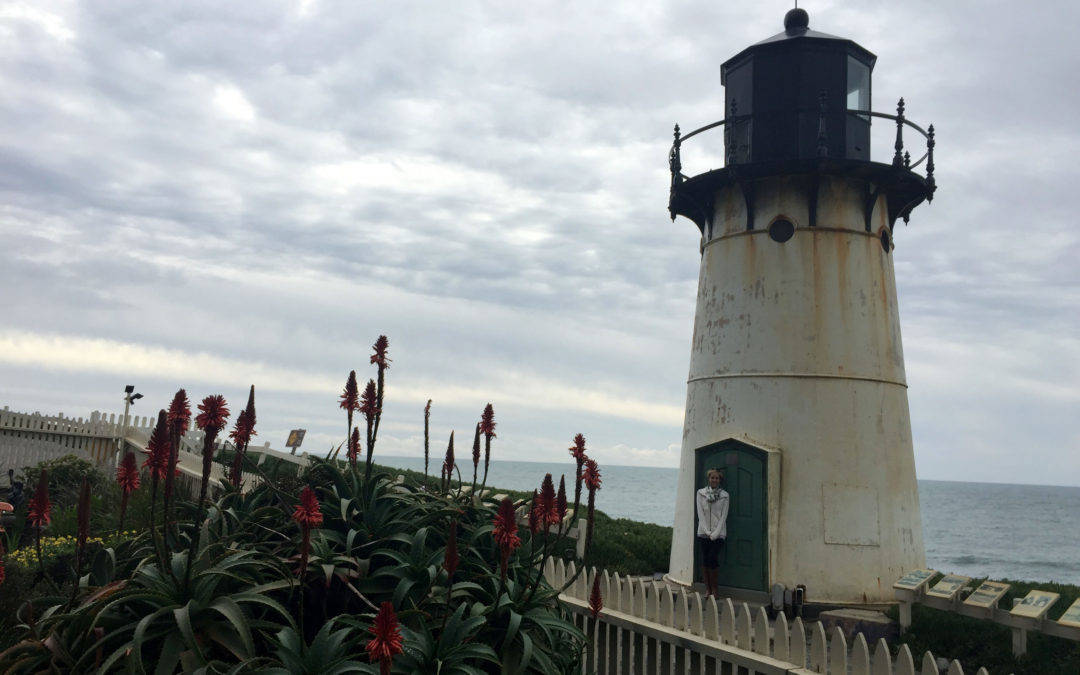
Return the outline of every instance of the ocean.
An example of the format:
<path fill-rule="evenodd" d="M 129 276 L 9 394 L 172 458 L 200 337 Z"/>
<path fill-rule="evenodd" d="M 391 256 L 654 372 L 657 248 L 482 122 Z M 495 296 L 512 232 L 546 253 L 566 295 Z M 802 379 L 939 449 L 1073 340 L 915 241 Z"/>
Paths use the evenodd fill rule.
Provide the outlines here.
<path fill-rule="evenodd" d="M 927 565 L 933 569 L 974 577 L 1005 578 L 1030 581 L 1050 581 L 1080 585 L 1080 487 L 1065 487 L 922 480 L 918 482 Z M 601 469 L 604 483 L 597 497 L 597 508 L 612 516 L 672 526 L 677 469 L 604 465 Z M 545 473 L 552 473 L 557 483 L 559 475 L 565 472 L 572 492 L 573 464 L 569 461 L 559 464 L 492 460 L 487 484 L 510 489 L 527 490 L 537 488 Z M 423 470 L 423 458 L 383 456 L 376 461 L 401 468 Z M 442 458 L 432 457 L 432 469 L 436 474 Z"/>

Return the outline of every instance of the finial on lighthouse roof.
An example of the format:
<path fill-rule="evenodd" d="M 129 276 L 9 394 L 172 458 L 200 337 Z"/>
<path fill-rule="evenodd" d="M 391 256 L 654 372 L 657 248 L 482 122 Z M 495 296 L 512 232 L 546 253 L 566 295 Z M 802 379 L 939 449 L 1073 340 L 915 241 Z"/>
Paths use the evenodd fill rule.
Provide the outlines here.
<path fill-rule="evenodd" d="M 788 11 L 784 18 L 784 27 L 787 34 L 792 35 L 800 33 L 804 31 L 808 28 L 809 20 L 808 13 L 803 9 L 797 7 Z"/>

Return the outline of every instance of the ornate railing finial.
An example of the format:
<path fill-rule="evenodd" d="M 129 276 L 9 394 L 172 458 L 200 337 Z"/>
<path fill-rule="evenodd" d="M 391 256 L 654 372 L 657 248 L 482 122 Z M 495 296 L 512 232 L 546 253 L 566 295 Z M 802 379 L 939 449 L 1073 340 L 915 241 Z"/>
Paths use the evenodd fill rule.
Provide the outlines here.
<path fill-rule="evenodd" d="M 902 133 L 904 122 L 904 112 L 905 106 L 904 99 L 900 97 L 897 107 L 897 116 L 896 121 L 897 127 L 895 145 L 894 143 L 895 153 L 893 159 L 893 165 L 899 167 L 902 163 L 903 142 Z"/>
<path fill-rule="evenodd" d="M 817 142 L 817 156 L 823 158 L 828 157 L 828 149 L 826 125 L 827 90 L 821 90 L 819 96 L 819 124 Z"/>
<path fill-rule="evenodd" d="M 926 177 L 928 188 L 927 201 L 932 201 L 933 195 L 936 190 L 936 182 L 934 176 L 934 172 L 935 168 L 933 155 L 936 142 L 935 135 L 934 125 L 930 124 L 927 131 L 927 162 Z"/>
<path fill-rule="evenodd" d="M 910 152 L 906 151 L 904 153 L 903 164 L 905 168 L 910 169 L 911 163 L 911 157 Z"/>
<path fill-rule="evenodd" d="M 681 134 L 679 125 L 675 123 L 674 130 L 674 140 L 672 148 L 669 155 L 669 163 L 672 176 L 672 184 L 675 185 L 681 175 L 681 155 L 680 151 L 681 141 Z"/>

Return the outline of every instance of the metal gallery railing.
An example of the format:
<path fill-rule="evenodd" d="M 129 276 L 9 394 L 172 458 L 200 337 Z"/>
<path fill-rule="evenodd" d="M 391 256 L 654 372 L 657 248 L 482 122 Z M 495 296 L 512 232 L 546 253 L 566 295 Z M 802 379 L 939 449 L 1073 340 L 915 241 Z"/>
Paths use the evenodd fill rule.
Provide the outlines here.
<path fill-rule="evenodd" d="M 796 115 L 800 121 L 812 115 L 817 115 L 817 127 L 816 150 L 817 156 L 824 159 L 829 157 L 828 118 L 839 114 L 861 118 L 867 120 L 874 117 L 893 121 L 896 126 L 896 132 L 891 163 L 894 167 L 912 170 L 925 162 L 925 178 L 928 188 L 928 199 L 932 199 L 936 186 L 934 175 L 935 167 L 934 161 L 935 135 L 934 125 L 930 124 L 926 129 L 908 119 L 905 115 L 905 103 L 903 97 L 899 101 L 895 115 L 870 110 L 850 109 L 839 111 L 829 111 L 826 106 L 824 93 L 822 94 L 819 107 L 815 109 L 802 108 L 774 113 L 774 115 Z M 752 134 L 753 123 L 756 118 L 765 117 L 764 113 L 737 115 L 737 106 L 733 101 L 730 113 L 726 118 L 703 126 L 682 135 L 679 124 L 674 126 L 674 141 L 669 153 L 672 192 L 689 177 L 682 173 L 682 144 L 694 137 L 718 127 L 724 127 L 725 167 L 737 164 L 736 157 L 740 145 L 735 136 L 737 128 L 748 137 Z M 913 162 L 909 150 L 905 149 L 904 127 L 914 130 L 925 139 L 925 152 Z M 802 124 L 796 123 L 796 128 L 800 128 Z"/>

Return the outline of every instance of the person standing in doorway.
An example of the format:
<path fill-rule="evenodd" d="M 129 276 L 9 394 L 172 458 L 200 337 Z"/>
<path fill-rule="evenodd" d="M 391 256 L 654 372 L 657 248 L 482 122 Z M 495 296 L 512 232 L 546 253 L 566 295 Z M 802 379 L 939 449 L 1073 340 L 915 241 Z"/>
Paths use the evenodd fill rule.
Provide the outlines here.
<path fill-rule="evenodd" d="M 698 521 L 697 540 L 701 549 L 702 570 L 708 595 L 718 596 L 718 577 L 719 557 L 726 538 L 726 523 L 729 507 L 729 495 L 722 487 L 724 481 L 723 473 L 714 467 L 707 472 L 708 486 L 699 489 L 696 494 L 696 501 Z"/>

